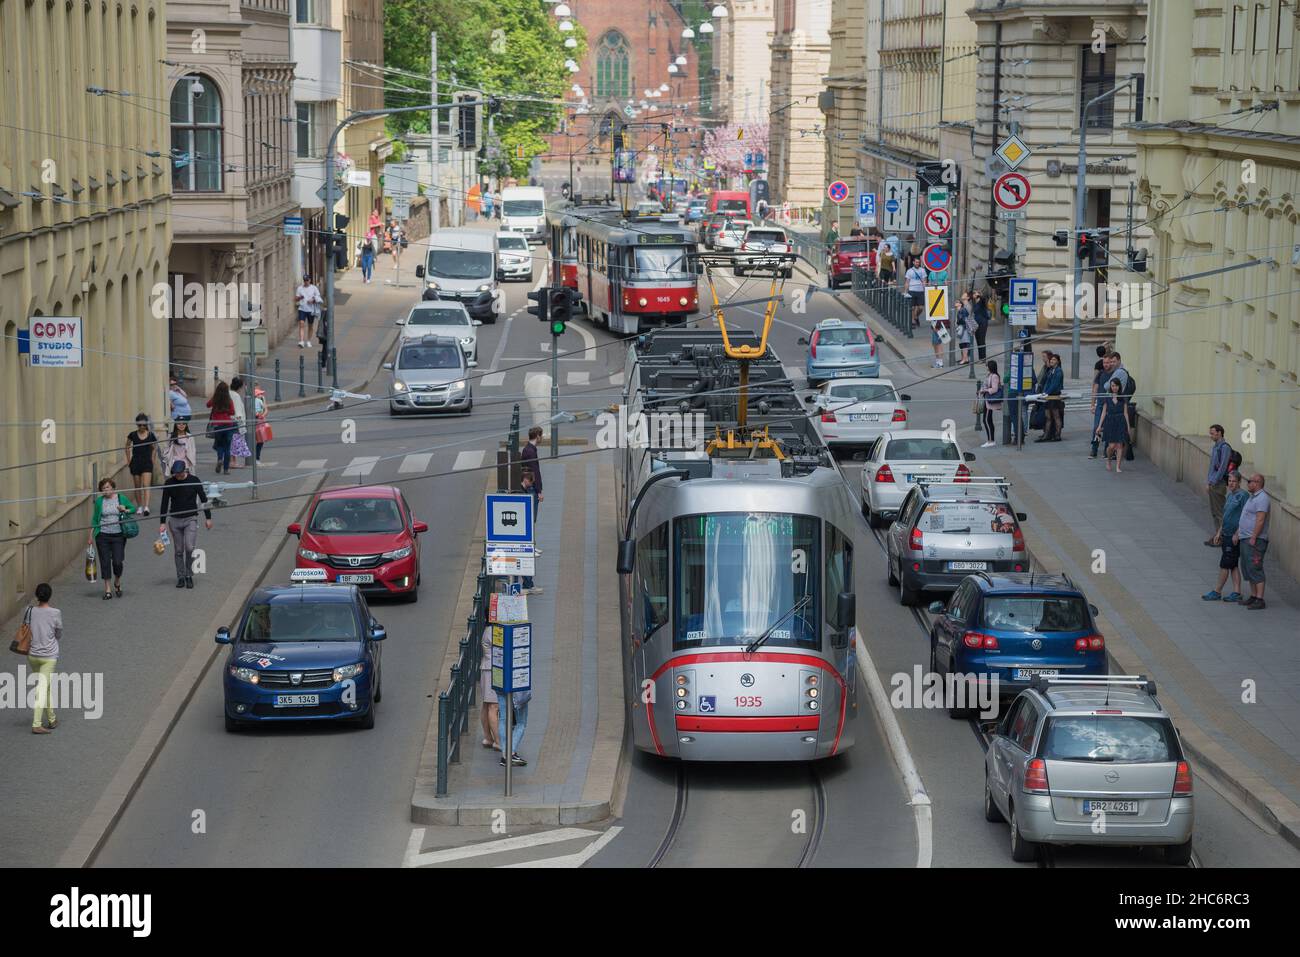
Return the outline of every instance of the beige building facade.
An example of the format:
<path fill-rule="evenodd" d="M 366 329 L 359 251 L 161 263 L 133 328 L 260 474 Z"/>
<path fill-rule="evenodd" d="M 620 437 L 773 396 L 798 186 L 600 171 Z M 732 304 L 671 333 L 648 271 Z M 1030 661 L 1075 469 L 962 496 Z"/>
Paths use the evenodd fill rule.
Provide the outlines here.
<path fill-rule="evenodd" d="M 755 123 L 765 122 L 769 114 L 771 94 L 771 63 L 770 50 L 775 27 L 773 0 L 740 0 L 731 4 L 728 17 L 714 19 L 719 60 L 714 66 L 718 71 L 718 98 L 714 105 L 714 115 L 720 125 Z"/>
<path fill-rule="evenodd" d="M 90 516 L 89 492 L 96 476 L 117 475 L 125 467 L 121 448 L 137 411 L 162 420 L 167 369 L 167 321 L 152 311 L 151 291 L 167 277 L 170 181 L 167 156 L 164 10 L 161 2 L 52 5 L 0 0 L 0 281 L 0 410 L 0 583 L 0 618 L 7 618 L 37 583 L 53 577 L 84 545 Z M 77 317 L 81 323 L 82 361 L 80 368 L 42 368 L 20 351 L 19 338 L 44 317 Z M 106 91 L 103 95 L 87 94 L 88 86 Z M 129 99 L 108 91 L 130 91 Z"/>
<path fill-rule="evenodd" d="M 823 180 L 827 183 L 842 179 L 853 189 L 850 201 L 838 206 L 825 198 L 823 217 L 835 219 L 841 234 L 847 234 L 856 218 L 856 194 L 864 189 L 858 170 L 859 149 L 865 132 L 866 102 L 868 97 L 866 15 L 868 0 L 832 0 L 830 29 L 830 60 L 824 91 L 818 102 L 824 117 L 826 162 Z"/>
<path fill-rule="evenodd" d="M 771 47 L 771 85 L 769 151 L 769 186 L 773 205 L 805 210 L 821 208 L 826 186 L 824 181 L 825 157 L 823 118 L 818 103 L 831 56 L 830 45 L 831 0 L 777 0 L 774 4 L 774 29 Z"/>
<path fill-rule="evenodd" d="M 240 329 L 262 326 L 271 345 L 292 330 L 297 316 L 293 300 L 296 266 L 292 239 L 284 235 L 284 218 L 300 211 L 294 199 L 294 63 L 290 55 L 291 0 L 254 0 L 241 4 L 226 0 L 186 0 L 168 4 L 167 41 L 167 86 L 172 144 L 173 242 L 169 260 L 170 288 L 184 290 L 183 302 L 172 300 L 169 353 L 175 371 L 184 377 L 192 394 L 210 395 L 216 377 L 227 381 L 243 367 L 248 338 Z"/>
<path fill-rule="evenodd" d="M 1269 558 L 1300 578 L 1300 245 L 1300 63 L 1300 8 L 1295 3 L 1261 0 L 1249 6 L 1216 0 L 1150 0 L 1145 116 L 1129 133 L 1137 146 L 1141 201 L 1151 216 L 1150 278 L 1163 292 L 1147 326 L 1121 323 L 1117 345 L 1136 376 L 1144 431 L 1139 444 L 1168 473 L 1200 491 L 1207 470 L 1209 424 L 1222 423 L 1232 446 L 1242 452 L 1244 473 L 1261 472 L 1273 502 Z M 1198 278 L 1192 276 L 1234 266 L 1245 267 Z"/>

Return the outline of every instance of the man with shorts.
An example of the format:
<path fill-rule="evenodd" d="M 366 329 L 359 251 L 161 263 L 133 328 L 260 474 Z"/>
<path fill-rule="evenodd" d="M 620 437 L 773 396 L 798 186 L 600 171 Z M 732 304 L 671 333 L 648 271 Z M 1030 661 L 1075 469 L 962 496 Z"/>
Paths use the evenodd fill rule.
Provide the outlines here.
<path fill-rule="evenodd" d="M 1232 541 L 1240 546 L 1240 568 L 1243 578 L 1249 583 L 1251 595 L 1241 606 L 1253 610 L 1262 610 L 1266 607 L 1264 599 L 1265 577 L 1263 561 L 1268 545 L 1268 530 L 1270 514 L 1270 500 L 1264 489 L 1264 477 L 1258 473 L 1249 476 L 1248 484 L 1249 497 L 1243 507 L 1238 527 Z"/>
<path fill-rule="evenodd" d="M 314 284 L 310 275 L 304 275 L 302 284 L 296 289 L 295 300 L 298 312 L 299 336 L 298 347 L 303 348 L 311 348 L 311 340 L 314 324 L 318 315 L 321 301 L 321 295 L 318 287 Z"/>

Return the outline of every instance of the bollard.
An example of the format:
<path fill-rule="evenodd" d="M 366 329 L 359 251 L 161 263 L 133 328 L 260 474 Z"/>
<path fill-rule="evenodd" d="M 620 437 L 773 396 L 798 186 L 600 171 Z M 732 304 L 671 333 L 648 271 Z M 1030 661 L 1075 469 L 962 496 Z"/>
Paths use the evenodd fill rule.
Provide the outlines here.
<path fill-rule="evenodd" d="M 305 356 L 300 352 L 298 356 L 299 376 L 298 397 L 305 397 L 306 393 L 305 388 Z"/>
<path fill-rule="evenodd" d="M 277 357 L 274 364 L 275 389 L 274 394 L 274 401 L 278 404 L 281 400 L 281 359 Z"/>
<path fill-rule="evenodd" d="M 332 386 L 338 389 L 338 380 L 337 349 L 333 345 L 330 349 L 330 365 L 332 380 Z"/>
<path fill-rule="evenodd" d="M 450 709 L 450 726 L 446 728 L 448 740 L 448 759 L 450 763 L 460 764 L 459 743 L 459 716 L 455 712 L 459 710 L 453 703 Z M 449 686 L 458 695 L 460 694 L 461 670 L 459 661 L 451 666 Z"/>
<path fill-rule="evenodd" d="M 446 796 L 448 780 L 447 726 L 449 718 L 449 700 L 447 692 L 443 691 L 438 696 L 438 716 L 437 769 L 436 796 L 441 797 Z"/>
<path fill-rule="evenodd" d="M 323 372 L 324 370 L 323 363 L 317 362 L 317 379 L 316 390 L 319 394 L 324 391 L 323 384 Z"/>

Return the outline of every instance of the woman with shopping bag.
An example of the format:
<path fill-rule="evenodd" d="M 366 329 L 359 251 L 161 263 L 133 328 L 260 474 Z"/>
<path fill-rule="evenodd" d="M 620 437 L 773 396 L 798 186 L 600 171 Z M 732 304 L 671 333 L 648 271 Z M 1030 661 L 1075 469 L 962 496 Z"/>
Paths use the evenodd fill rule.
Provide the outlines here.
<path fill-rule="evenodd" d="M 111 600 L 113 596 L 122 597 L 121 580 L 124 568 L 125 546 L 126 540 L 138 534 L 138 524 L 128 517 L 136 512 L 136 507 L 125 495 L 117 492 L 115 484 L 111 478 L 105 477 L 99 482 L 98 493 L 93 500 L 92 517 L 92 530 L 88 538 L 88 545 L 94 545 L 97 551 L 100 576 L 104 585 L 103 600 Z M 113 583 L 111 587 L 109 581 L 110 571 L 113 577 Z"/>

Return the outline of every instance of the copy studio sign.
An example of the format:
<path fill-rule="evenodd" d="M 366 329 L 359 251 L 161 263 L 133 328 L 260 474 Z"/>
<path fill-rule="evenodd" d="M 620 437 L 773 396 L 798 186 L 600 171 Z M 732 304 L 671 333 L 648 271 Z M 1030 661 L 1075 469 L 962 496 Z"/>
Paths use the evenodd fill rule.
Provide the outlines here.
<path fill-rule="evenodd" d="M 79 367 L 83 366 L 82 353 L 82 339 L 83 321 L 81 317 L 33 317 L 29 323 L 30 361 L 31 366 L 56 367 Z"/>

